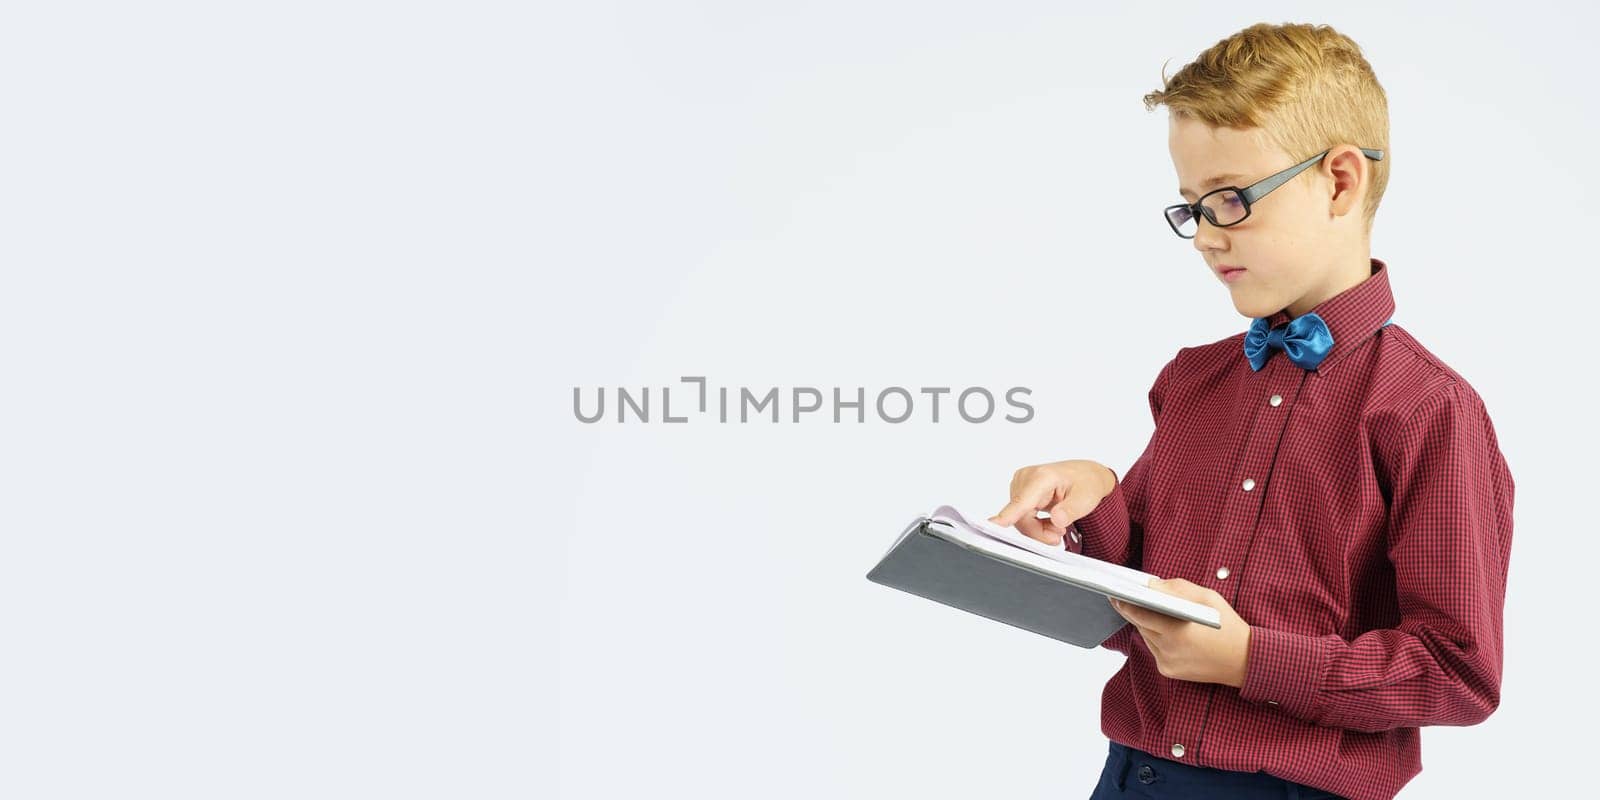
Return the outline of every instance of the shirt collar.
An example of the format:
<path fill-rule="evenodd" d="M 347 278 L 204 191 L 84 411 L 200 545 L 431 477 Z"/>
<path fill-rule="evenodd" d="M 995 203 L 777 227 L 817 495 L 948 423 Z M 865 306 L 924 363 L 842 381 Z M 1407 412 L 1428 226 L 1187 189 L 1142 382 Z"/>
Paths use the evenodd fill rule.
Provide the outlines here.
<path fill-rule="evenodd" d="M 1318 366 L 1317 372 L 1326 372 L 1345 355 L 1351 352 L 1392 317 L 1395 305 L 1388 279 L 1387 263 L 1377 258 L 1370 258 L 1371 272 L 1368 278 L 1315 306 L 1307 313 L 1316 313 L 1328 326 L 1334 341 L 1332 348 Z M 1268 317 L 1269 330 L 1290 322 L 1292 318 L 1285 308 Z"/>

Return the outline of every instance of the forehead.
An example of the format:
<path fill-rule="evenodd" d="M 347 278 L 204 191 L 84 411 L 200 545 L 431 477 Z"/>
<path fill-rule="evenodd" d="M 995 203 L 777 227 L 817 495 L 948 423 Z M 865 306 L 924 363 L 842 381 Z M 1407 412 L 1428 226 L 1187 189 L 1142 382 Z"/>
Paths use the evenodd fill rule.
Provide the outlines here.
<path fill-rule="evenodd" d="M 1237 182 L 1252 181 L 1271 172 L 1270 168 L 1276 161 L 1274 157 L 1275 148 L 1268 143 L 1264 132 L 1259 128 L 1244 129 L 1212 126 L 1192 118 L 1172 116 L 1169 127 L 1169 150 L 1178 178 L 1179 190 L 1206 188 L 1217 183 L 1208 179 L 1227 174 L 1242 176 Z M 1234 181 L 1220 181 L 1225 185 Z"/>

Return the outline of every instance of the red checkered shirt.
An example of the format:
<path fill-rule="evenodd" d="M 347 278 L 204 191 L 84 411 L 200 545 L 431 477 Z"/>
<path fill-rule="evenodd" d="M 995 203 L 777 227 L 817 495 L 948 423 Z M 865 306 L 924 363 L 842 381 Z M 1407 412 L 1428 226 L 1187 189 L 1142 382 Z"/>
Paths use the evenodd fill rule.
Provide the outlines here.
<path fill-rule="evenodd" d="M 1358 800 L 1387 800 L 1421 770 L 1419 726 L 1476 724 L 1498 707 L 1502 665 L 1502 614 L 1512 530 L 1513 482 L 1482 399 L 1465 380 L 1390 319 L 1394 309 L 1386 264 L 1374 257 L 1369 278 L 1312 308 L 1328 325 L 1335 343 L 1315 370 L 1304 370 L 1275 348 L 1260 371 L 1250 369 L 1240 333 L 1210 344 L 1183 348 L 1161 370 L 1147 396 L 1156 426 L 1144 451 L 1096 508 L 1076 522 L 1070 549 L 1167 578 L 1180 577 L 1219 592 L 1251 627 L 1242 687 L 1165 678 L 1134 625 L 1125 625 L 1102 644 L 1128 657 L 1102 690 L 1102 730 L 1110 739 L 1181 763 L 1247 772 L 1260 771 Z M 1268 320 L 1274 329 L 1291 318 L 1282 310 Z"/>

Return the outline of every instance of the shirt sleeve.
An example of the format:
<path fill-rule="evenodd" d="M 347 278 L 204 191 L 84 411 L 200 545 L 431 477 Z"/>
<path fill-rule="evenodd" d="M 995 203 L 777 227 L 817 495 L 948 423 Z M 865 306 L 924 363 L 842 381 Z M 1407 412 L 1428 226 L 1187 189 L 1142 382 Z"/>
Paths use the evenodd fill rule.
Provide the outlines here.
<path fill-rule="evenodd" d="M 1426 398 L 1395 433 L 1397 442 L 1380 467 L 1389 485 L 1387 554 L 1393 567 L 1400 620 L 1395 627 L 1368 631 L 1348 642 L 1337 634 L 1311 636 L 1251 626 L 1245 679 L 1239 690 L 1242 700 L 1271 702 L 1283 711 L 1312 723 L 1370 732 L 1426 725 L 1473 725 L 1486 719 L 1499 705 L 1502 664 L 1502 619 L 1512 525 L 1514 485 L 1483 403 L 1473 390 L 1454 382 Z"/>
<path fill-rule="evenodd" d="M 1068 549 L 1105 561 L 1135 568 L 1142 562 L 1142 538 L 1146 491 L 1156 437 L 1153 431 L 1143 452 L 1123 476 L 1119 477 L 1113 468 L 1114 486 L 1093 510 L 1073 522 L 1065 543 Z M 1177 356 L 1162 368 L 1148 393 L 1148 400 L 1154 421 L 1159 425 L 1162 404 L 1168 390 Z M 1134 627 L 1130 624 L 1120 628 L 1100 645 L 1127 655 Z"/>

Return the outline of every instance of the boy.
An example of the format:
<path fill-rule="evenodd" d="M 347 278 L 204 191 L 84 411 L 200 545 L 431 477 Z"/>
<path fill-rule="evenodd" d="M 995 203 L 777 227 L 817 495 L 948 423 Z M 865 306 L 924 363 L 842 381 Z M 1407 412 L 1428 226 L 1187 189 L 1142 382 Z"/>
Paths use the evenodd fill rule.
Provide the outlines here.
<path fill-rule="evenodd" d="M 1156 427 L 1143 453 L 1123 476 L 1093 461 L 1074 460 L 1027 467 L 1014 474 L 1010 503 L 990 519 L 1052 544 L 1166 577 L 1155 587 L 1216 607 L 1224 619 L 1220 630 L 1115 603 L 1129 623 L 1103 644 L 1128 657 L 1102 690 L 1102 727 L 1111 747 L 1094 799 L 1139 792 L 1141 797 L 1334 797 L 1387 800 L 1421 770 L 1419 726 L 1478 724 L 1499 706 L 1503 601 L 1512 531 L 1513 482 L 1483 403 L 1470 384 L 1390 319 L 1394 309 L 1386 264 L 1369 253 L 1370 229 L 1390 168 L 1386 96 L 1356 44 L 1327 26 L 1257 24 L 1219 42 L 1145 98 L 1147 107 L 1169 106 L 1169 146 L 1184 201 L 1164 211 L 1172 233 L 1191 240 L 1250 327 L 1221 341 L 1181 349 L 1161 370 L 1147 396 Z"/>

